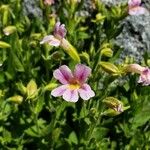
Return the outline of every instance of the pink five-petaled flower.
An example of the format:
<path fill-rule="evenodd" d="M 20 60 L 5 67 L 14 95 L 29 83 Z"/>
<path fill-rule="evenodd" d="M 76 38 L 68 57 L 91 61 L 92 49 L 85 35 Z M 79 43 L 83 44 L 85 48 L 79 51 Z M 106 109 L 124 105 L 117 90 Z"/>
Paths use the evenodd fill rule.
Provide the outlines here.
<path fill-rule="evenodd" d="M 60 22 L 57 22 L 54 28 L 54 32 L 53 35 L 49 35 L 44 37 L 42 41 L 39 43 L 42 44 L 47 43 L 52 46 L 56 46 L 56 47 L 60 46 L 61 42 L 64 38 L 66 34 L 67 30 L 66 31 L 65 26 L 63 23 L 61 26 Z"/>
<path fill-rule="evenodd" d="M 129 0 L 128 3 L 128 13 L 131 15 L 141 15 L 146 13 L 147 12 L 146 8 L 145 8 L 139 5 L 141 5 L 141 0 Z"/>
<path fill-rule="evenodd" d="M 44 0 L 44 4 L 46 5 L 50 5 L 54 4 L 54 0 Z"/>
<path fill-rule="evenodd" d="M 71 102 L 77 102 L 79 98 L 79 96 L 84 100 L 89 100 L 90 98 L 95 96 L 95 94 L 93 90 L 91 88 L 86 82 L 88 77 L 91 73 L 91 69 L 88 67 L 82 64 L 77 64 L 75 67 L 75 69 L 73 73 L 66 65 L 64 65 L 60 67 L 54 71 L 53 75 L 55 79 L 59 80 L 59 81 L 62 85 L 51 91 L 51 95 L 55 97 L 57 97 L 62 96 L 64 100 Z"/>
<path fill-rule="evenodd" d="M 146 86 L 149 85 L 150 85 L 150 69 L 149 68 L 145 68 L 141 73 L 139 78 L 138 83 L 141 83 Z"/>

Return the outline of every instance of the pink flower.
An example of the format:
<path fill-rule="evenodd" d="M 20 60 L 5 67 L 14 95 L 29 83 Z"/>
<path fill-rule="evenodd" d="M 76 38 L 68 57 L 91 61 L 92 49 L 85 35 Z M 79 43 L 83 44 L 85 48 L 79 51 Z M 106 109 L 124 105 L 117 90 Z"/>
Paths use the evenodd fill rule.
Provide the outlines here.
<path fill-rule="evenodd" d="M 141 73 L 139 78 L 138 83 L 143 83 L 143 85 L 150 85 L 150 69 L 149 68 L 145 68 Z"/>
<path fill-rule="evenodd" d="M 66 32 L 65 26 L 63 23 L 61 26 L 60 22 L 57 22 L 54 28 L 54 34 L 52 35 L 45 36 L 41 42 L 39 43 L 42 44 L 47 43 L 51 45 L 52 46 L 56 46 L 56 47 L 60 46 L 61 42 L 64 38 L 66 34 L 67 30 Z"/>
<path fill-rule="evenodd" d="M 142 0 L 129 0 L 128 3 L 128 10 L 129 8 L 128 13 L 131 15 L 141 15 L 147 13 L 147 12 L 146 8 L 145 8 L 141 6 L 140 7 L 141 1 Z"/>
<path fill-rule="evenodd" d="M 128 72 L 140 74 L 140 76 L 138 82 L 138 83 L 142 83 L 144 85 L 150 85 L 150 69 L 146 67 L 143 67 L 138 64 L 131 64 L 126 67 L 126 72 Z"/>
<path fill-rule="evenodd" d="M 53 90 L 52 89 L 51 95 L 55 97 L 57 97 L 62 96 L 64 100 L 71 102 L 77 102 L 79 98 L 79 96 L 84 100 L 89 100 L 90 98 L 95 96 L 95 94 L 93 90 L 91 88 L 86 82 L 88 77 L 91 73 L 91 69 L 88 67 L 82 64 L 77 64 L 75 67 L 75 69 L 73 73 L 66 65 L 64 65 L 60 67 L 54 71 L 53 75 L 55 79 L 59 80 L 59 81 L 62 85 L 58 87 Z"/>
<path fill-rule="evenodd" d="M 44 0 L 44 4 L 46 5 L 50 5 L 54 4 L 54 0 Z"/>

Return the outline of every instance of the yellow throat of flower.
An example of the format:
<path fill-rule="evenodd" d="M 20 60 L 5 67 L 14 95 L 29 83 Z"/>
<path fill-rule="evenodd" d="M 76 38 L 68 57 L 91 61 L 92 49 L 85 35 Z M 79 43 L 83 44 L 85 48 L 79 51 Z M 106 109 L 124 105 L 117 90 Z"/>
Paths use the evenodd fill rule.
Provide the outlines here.
<path fill-rule="evenodd" d="M 80 87 L 80 85 L 78 84 L 69 84 L 68 88 L 71 90 L 79 89 Z"/>

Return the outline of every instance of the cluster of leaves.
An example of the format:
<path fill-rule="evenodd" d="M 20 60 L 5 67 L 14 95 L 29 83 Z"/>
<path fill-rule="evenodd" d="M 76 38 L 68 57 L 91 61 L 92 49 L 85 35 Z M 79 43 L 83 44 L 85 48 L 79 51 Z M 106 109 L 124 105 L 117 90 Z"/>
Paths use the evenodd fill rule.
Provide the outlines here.
<path fill-rule="evenodd" d="M 129 80 L 120 85 L 121 79 L 125 72 L 122 69 L 125 64 L 113 65 L 122 49 L 114 45 L 113 41 L 117 35 L 121 32 L 122 27 L 120 23 L 127 15 L 127 6 L 114 6 L 110 8 L 105 6 L 98 0 L 92 0 L 90 8 L 85 8 L 87 1 L 81 0 L 81 2 L 74 0 L 61 0 L 57 1 L 51 6 L 44 5 L 42 0 L 38 4 L 43 14 L 43 19 L 25 14 L 22 10 L 24 6 L 22 0 L 1 0 L 0 3 L 0 91 L 0 149 L 12 150 L 31 149 L 38 149 L 42 150 L 49 149 L 104 149 L 149 149 L 150 141 L 150 108 L 149 96 L 150 87 L 145 87 L 141 86 L 136 83 L 137 79 L 137 75 L 129 75 Z M 81 63 L 85 64 L 92 68 L 92 75 L 88 82 L 97 95 L 87 102 L 80 100 L 76 103 L 70 103 L 66 102 L 60 98 L 55 98 L 50 95 L 50 91 L 58 85 L 52 75 L 53 71 L 61 65 L 65 64 L 73 68 L 76 63 L 60 48 L 55 48 L 48 45 L 40 45 L 39 43 L 44 36 L 51 33 L 57 20 L 59 20 L 66 25 L 67 33 L 67 38 L 77 50 L 81 59 Z M 131 107 L 120 114 L 116 114 L 112 109 L 108 109 L 103 102 L 104 98 L 111 97 L 115 97 L 121 101 L 125 105 Z M 143 63 L 148 64 L 148 56 L 147 54 Z M 88 10 L 90 15 L 81 14 Z"/>

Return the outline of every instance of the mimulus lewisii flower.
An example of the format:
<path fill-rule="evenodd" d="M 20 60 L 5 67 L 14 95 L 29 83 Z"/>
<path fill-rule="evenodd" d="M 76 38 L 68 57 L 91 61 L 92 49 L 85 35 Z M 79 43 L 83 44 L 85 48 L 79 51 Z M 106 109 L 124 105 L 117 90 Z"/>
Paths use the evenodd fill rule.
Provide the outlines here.
<path fill-rule="evenodd" d="M 78 63 L 80 62 L 80 58 L 78 53 L 74 47 L 70 44 L 68 40 L 65 39 L 65 38 L 67 31 L 65 28 L 65 25 L 64 24 L 60 24 L 60 22 L 57 22 L 54 28 L 54 32 L 53 35 L 49 35 L 44 37 L 42 41 L 39 43 L 42 44 L 47 43 L 52 46 L 58 47 L 59 46 L 64 49 L 65 52 L 69 54 L 67 55 L 71 55 L 69 56 Z"/>
<path fill-rule="evenodd" d="M 88 84 L 86 83 L 87 79 L 91 73 L 91 69 L 88 67 L 82 64 L 77 64 L 75 67 L 74 72 L 71 71 L 68 67 L 69 66 L 64 65 L 60 67 L 53 72 L 53 75 L 55 79 L 59 80 L 59 81 L 62 85 L 58 87 L 53 90 L 52 89 L 51 95 L 55 97 L 57 97 L 62 96 L 64 100 L 71 102 L 77 102 L 79 98 L 79 96 L 84 100 L 89 100 L 90 98 L 95 96 L 95 94 L 94 92 Z"/>
<path fill-rule="evenodd" d="M 128 3 L 128 10 L 129 8 L 128 13 L 131 15 L 141 15 L 147 13 L 147 12 L 146 8 L 145 8 L 139 5 L 141 5 L 141 0 L 129 0 Z"/>
<path fill-rule="evenodd" d="M 150 85 L 150 69 L 146 67 L 143 67 L 138 64 L 131 64 L 127 66 L 126 70 L 127 72 L 131 72 L 140 74 L 140 76 L 138 82 L 138 83 L 142 83 L 144 85 Z"/>
<path fill-rule="evenodd" d="M 52 35 L 45 36 L 43 39 L 40 43 L 41 44 L 47 43 L 51 45 L 52 46 L 56 46 L 56 47 L 60 46 L 60 45 L 66 34 L 67 30 L 66 31 L 65 26 L 63 23 L 61 26 L 60 22 L 57 22 L 54 28 L 54 34 Z"/>

